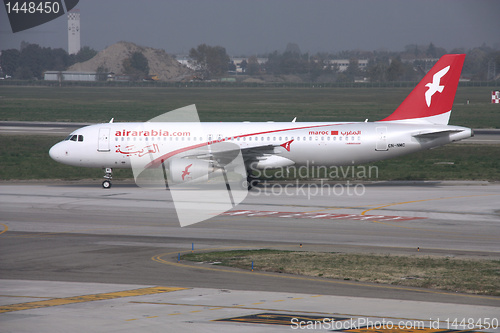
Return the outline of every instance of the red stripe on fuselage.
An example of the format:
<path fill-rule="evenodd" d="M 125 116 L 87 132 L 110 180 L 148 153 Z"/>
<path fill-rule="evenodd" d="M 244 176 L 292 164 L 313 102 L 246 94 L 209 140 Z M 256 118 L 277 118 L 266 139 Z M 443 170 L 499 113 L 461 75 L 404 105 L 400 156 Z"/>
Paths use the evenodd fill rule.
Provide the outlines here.
<path fill-rule="evenodd" d="M 172 151 L 157 158 L 145 166 L 144 168 L 157 167 L 169 158 L 178 154 L 194 149 L 220 142 L 227 141 L 224 139 L 220 140 L 217 140 L 195 145 L 186 147 Z M 321 127 L 334 126 L 353 124 L 351 123 L 343 123 L 339 124 L 334 124 L 320 125 L 283 129 L 268 131 L 253 133 L 234 136 L 231 138 L 237 138 L 253 136 L 280 132 L 297 130 Z"/>

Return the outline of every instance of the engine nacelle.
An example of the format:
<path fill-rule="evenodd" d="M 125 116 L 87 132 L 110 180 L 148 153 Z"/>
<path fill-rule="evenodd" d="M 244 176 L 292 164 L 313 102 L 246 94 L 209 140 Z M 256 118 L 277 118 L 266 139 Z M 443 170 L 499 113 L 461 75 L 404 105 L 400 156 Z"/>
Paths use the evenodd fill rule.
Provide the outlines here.
<path fill-rule="evenodd" d="M 185 158 L 187 159 L 175 159 L 169 162 L 168 168 L 169 176 L 168 180 L 176 183 L 180 183 L 194 181 L 199 182 L 208 181 L 209 175 L 215 172 L 216 170 L 210 162 L 204 160 L 200 160 Z"/>
<path fill-rule="evenodd" d="M 280 156 L 274 155 L 272 155 L 268 157 L 260 160 L 254 165 L 255 168 L 260 169 L 265 169 L 280 168 L 294 165 L 296 163 L 291 160 L 287 158 Z"/>

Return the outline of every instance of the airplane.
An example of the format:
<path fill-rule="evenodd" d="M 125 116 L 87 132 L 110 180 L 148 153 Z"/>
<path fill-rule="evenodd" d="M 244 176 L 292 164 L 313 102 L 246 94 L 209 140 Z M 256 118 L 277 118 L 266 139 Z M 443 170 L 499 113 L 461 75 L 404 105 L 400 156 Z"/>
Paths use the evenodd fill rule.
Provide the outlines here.
<path fill-rule="evenodd" d="M 66 165 L 101 168 L 105 170 L 103 188 L 110 189 L 113 168 L 133 168 L 132 159 L 147 159 L 146 167 L 162 167 L 170 176 L 169 181 L 181 183 L 201 177 L 207 169 L 214 170 L 219 169 L 217 152 L 200 154 L 195 151 L 200 147 L 210 147 L 219 143 L 231 143 L 241 151 L 249 182 L 252 181 L 252 170 L 308 165 L 323 166 L 349 166 L 392 158 L 440 146 L 474 136 L 472 129 L 448 124 L 464 60 L 466 54 L 449 54 L 441 57 L 396 110 L 386 118 L 373 122 L 295 122 L 242 122 L 200 123 L 202 130 L 191 122 L 113 122 L 91 125 L 75 130 L 65 140 L 54 145 L 49 152 L 52 159 Z"/>

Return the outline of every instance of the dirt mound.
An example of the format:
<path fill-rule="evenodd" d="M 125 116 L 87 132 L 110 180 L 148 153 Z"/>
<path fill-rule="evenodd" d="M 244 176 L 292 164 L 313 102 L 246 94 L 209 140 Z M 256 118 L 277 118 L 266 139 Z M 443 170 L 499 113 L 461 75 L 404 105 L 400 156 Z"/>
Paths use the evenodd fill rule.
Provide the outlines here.
<path fill-rule="evenodd" d="M 157 75 L 161 81 L 178 81 L 187 76 L 192 74 L 192 70 L 181 64 L 163 50 L 146 47 L 142 47 L 130 42 L 118 42 L 99 52 L 96 56 L 89 60 L 81 63 L 76 63 L 67 70 L 72 71 L 95 72 L 100 65 L 108 71 L 117 74 L 123 74 L 123 69 L 122 64 L 124 59 L 129 58 L 133 52 L 141 52 L 147 58 L 150 70 L 149 75 Z"/>

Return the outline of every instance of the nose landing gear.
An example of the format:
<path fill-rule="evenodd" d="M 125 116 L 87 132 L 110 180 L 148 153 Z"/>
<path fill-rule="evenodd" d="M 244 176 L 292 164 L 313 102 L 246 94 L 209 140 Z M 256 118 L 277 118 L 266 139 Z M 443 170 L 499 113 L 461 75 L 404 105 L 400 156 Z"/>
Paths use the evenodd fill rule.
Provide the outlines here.
<path fill-rule="evenodd" d="M 112 184 L 111 182 L 112 176 L 112 168 L 105 168 L 105 173 L 104 178 L 106 179 L 102 182 L 102 186 L 104 189 L 108 189 L 111 188 Z"/>

